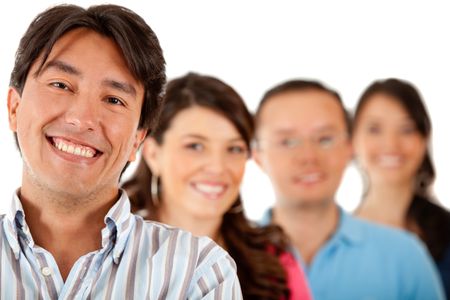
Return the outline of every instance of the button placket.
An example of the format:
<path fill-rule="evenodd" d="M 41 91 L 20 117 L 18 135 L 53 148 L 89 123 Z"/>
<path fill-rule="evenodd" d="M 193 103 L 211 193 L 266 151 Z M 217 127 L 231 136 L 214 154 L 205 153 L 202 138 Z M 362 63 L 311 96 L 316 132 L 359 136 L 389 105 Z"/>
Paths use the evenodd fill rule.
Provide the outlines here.
<path fill-rule="evenodd" d="M 47 276 L 46 277 L 51 275 L 52 273 L 52 271 L 50 267 L 46 266 L 46 267 L 41 268 L 41 272 L 43 276 Z"/>

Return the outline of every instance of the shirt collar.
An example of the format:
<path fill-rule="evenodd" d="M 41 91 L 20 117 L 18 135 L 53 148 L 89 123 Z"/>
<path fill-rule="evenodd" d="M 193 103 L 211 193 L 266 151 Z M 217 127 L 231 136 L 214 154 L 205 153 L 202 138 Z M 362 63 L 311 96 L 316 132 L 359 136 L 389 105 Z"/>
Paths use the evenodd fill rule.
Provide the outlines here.
<path fill-rule="evenodd" d="M 352 216 L 346 212 L 340 207 L 338 205 L 339 211 L 339 222 L 338 227 L 334 234 L 332 238 L 334 240 L 340 240 L 347 243 L 352 244 L 359 244 L 363 239 L 363 234 L 362 229 L 357 220 Z"/>
<path fill-rule="evenodd" d="M 363 233 L 361 228 L 357 220 L 346 212 L 338 205 L 339 215 L 339 223 L 337 228 L 330 240 L 335 241 L 341 241 L 352 244 L 356 244 L 360 243 L 363 239 Z M 273 208 L 269 208 L 263 215 L 263 216 L 259 222 L 259 224 L 263 226 L 268 225 L 272 222 L 273 216 Z"/>
<path fill-rule="evenodd" d="M 121 189 L 119 198 L 105 216 L 104 221 L 106 226 L 101 230 L 102 238 L 102 245 L 103 249 L 113 248 L 113 259 L 116 264 L 119 263 L 131 230 L 135 221 L 130 211 L 130 204 L 129 199 L 125 191 Z M 23 237 L 31 248 L 34 243 L 25 219 L 25 213 L 19 197 L 19 189 L 14 194 L 10 208 L 6 215 L 7 221 L 3 223 L 7 239 L 14 254 L 16 259 L 19 259 L 20 255 L 19 237 Z"/>
<path fill-rule="evenodd" d="M 273 217 L 273 208 L 269 208 L 264 212 L 262 218 L 258 221 L 259 225 L 264 226 L 266 226 L 272 223 Z"/>
<path fill-rule="evenodd" d="M 19 236 L 29 237 L 29 241 L 32 241 L 32 239 L 25 221 L 25 214 L 22 205 L 18 196 L 18 190 L 16 190 L 13 195 L 11 203 L 10 208 L 7 212 L 6 217 L 6 222 L 3 222 L 4 232 L 6 233 L 6 237 L 16 259 L 19 259 L 20 255 L 20 250 L 19 239 L 18 241 Z"/>
<path fill-rule="evenodd" d="M 102 245 L 105 249 L 109 244 L 114 245 L 113 254 L 113 259 L 116 264 L 119 263 L 131 230 L 134 225 L 135 219 L 131 216 L 133 216 L 130 211 L 130 203 L 126 192 L 121 189 L 120 191 L 121 195 L 119 199 L 108 212 L 104 219 L 106 226 L 102 231 Z"/>

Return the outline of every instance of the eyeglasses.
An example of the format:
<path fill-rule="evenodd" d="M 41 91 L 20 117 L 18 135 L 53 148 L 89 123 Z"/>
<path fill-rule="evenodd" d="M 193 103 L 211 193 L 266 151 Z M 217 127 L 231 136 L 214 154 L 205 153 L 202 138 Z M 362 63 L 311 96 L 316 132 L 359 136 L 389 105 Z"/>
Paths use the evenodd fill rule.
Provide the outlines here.
<path fill-rule="evenodd" d="M 313 146 L 315 150 L 322 151 L 328 151 L 332 150 L 348 137 L 348 135 L 344 133 L 336 134 L 338 133 L 332 133 L 328 134 L 321 134 L 315 135 L 305 138 L 294 136 L 285 136 L 269 139 L 265 139 L 256 141 L 256 146 L 260 148 L 267 148 L 287 153 L 292 152 L 302 146 L 304 146 L 306 141 L 307 141 Z"/>

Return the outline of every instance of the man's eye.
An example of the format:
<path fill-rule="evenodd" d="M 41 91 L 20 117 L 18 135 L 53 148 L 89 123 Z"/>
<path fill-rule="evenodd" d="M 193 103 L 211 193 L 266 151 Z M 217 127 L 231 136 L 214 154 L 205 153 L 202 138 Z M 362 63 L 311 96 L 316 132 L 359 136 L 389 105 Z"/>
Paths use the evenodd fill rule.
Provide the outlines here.
<path fill-rule="evenodd" d="M 115 97 L 108 97 L 107 100 L 108 103 L 111 104 L 116 105 L 120 105 L 124 106 L 123 100 L 122 102 L 120 99 L 119 99 Z"/>
<path fill-rule="evenodd" d="M 287 148 L 291 148 L 295 147 L 299 144 L 299 140 L 294 138 L 285 138 L 280 141 L 280 145 L 283 147 Z"/>
<path fill-rule="evenodd" d="M 50 84 L 53 85 L 51 86 L 58 88 L 58 89 L 69 90 L 69 87 L 65 84 L 61 82 L 54 82 Z"/>
<path fill-rule="evenodd" d="M 335 138 L 336 137 L 330 136 L 323 136 L 318 138 L 318 142 L 320 146 L 325 147 L 332 146 L 334 142 Z"/>

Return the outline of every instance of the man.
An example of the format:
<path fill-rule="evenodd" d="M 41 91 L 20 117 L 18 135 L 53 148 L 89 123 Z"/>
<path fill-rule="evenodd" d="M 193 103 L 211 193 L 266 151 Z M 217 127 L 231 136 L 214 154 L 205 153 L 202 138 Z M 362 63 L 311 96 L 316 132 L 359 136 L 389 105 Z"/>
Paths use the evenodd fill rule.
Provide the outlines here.
<path fill-rule="evenodd" d="M 156 36 L 142 18 L 126 8 L 112 5 L 93 6 L 86 10 L 76 6 L 64 5 L 52 8 L 39 15 L 31 24 L 20 43 L 8 93 L 9 125 L 14 134 L 23 158 L 23 172 L 22 185 L 14 195 L 10 212 L 0 217 L 0 299 L 7 299 L 221 299 L 242 298 L 234 264 L 228 254 L 208 239 L 194 237 L 190 234 L 158 224 L 145 222 L 131 213 L 126 193 L 118 188 L 120 176 L 127 164 L 135 159 L 137 150 L 159 109 L 161 92 L 165 79 L 164 58 Z"/>
<path fill-rule="evenodd" d="M 350 123 L 339 95 L 318 82 L 294 80 L 276 86 L 265 94 L 256 113 L 256 146 L 253 152 L 256 161 L 269 177 L 275 190 L 276 204 L 265 222 L 272 222 L 281 226 L 289 236 L 298 261 L 305 269 L 314 298 L 319 300 L 328 299 L 444 299 L 442 288 L 435 269 L 428 254 L 416 238 L 399 230 L 390 229 L 353 218 L 336 205 L 334 199 L 344 170 L 352 155 L 349 137 Z"/>

